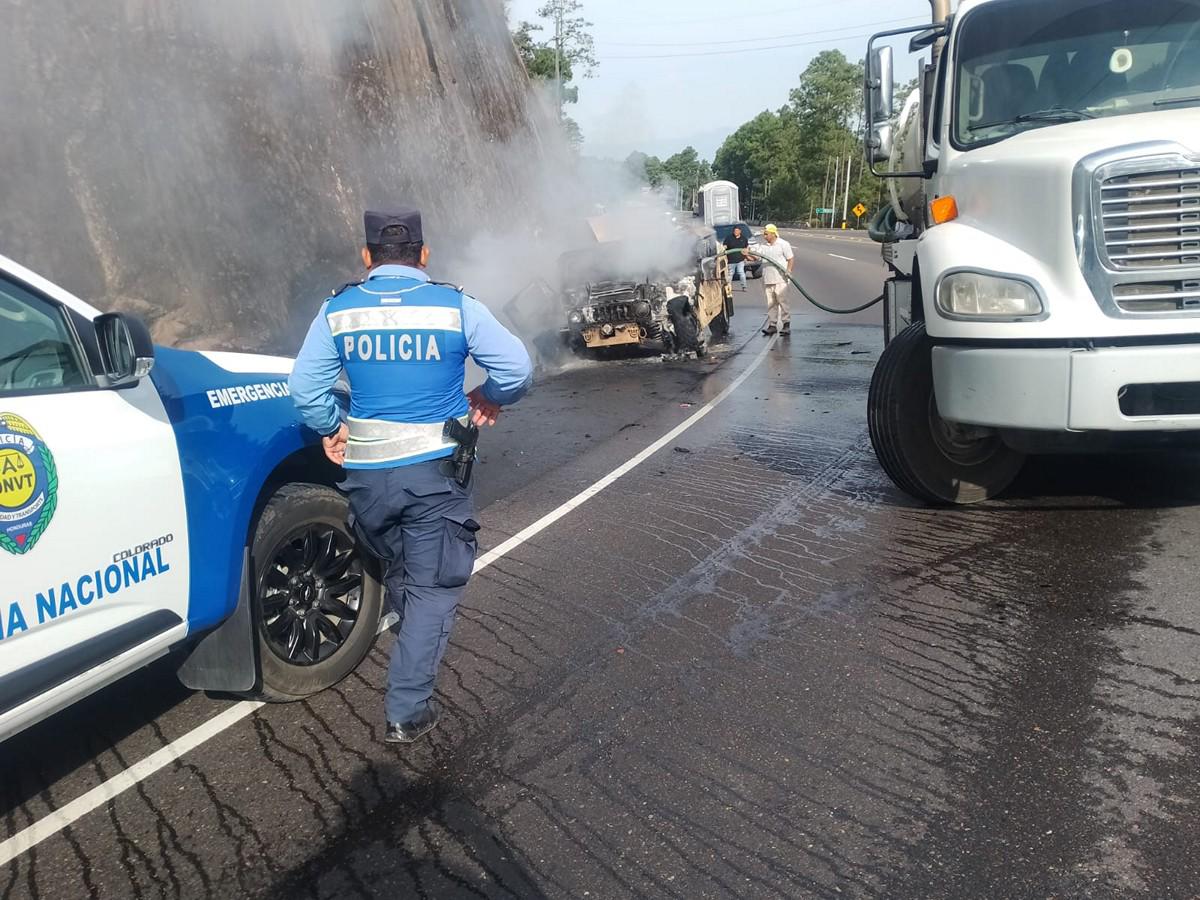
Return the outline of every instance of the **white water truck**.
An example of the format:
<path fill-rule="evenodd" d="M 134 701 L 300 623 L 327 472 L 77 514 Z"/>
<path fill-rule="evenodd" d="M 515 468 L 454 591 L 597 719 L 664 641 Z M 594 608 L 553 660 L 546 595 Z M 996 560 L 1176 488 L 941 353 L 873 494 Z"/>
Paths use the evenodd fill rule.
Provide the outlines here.
<path fill-rule="evenodd" d="M 952 15 L 949 0 L 932 0 L 932 25 L 882 32 L 869 42 L 865 97 L 868 155 L 873 173 L 887 179 L 892 202 L 871 224 L 891 273 L 885 287 L 885 348 L 873 375 L 869 398 L 869 432 L 880 464 L 897 486 L 915 498 L 937 504 L 971 503 L 993 497 L 1010 485 L 1029 453 L 1118 451 L 1196 442 L 1200 428 L 1200 0 L 962 0 Z M 932 51 L 915 90 L 894 120 L 892 48 L 876 42 L 912 32 L 910 52 Z"/>

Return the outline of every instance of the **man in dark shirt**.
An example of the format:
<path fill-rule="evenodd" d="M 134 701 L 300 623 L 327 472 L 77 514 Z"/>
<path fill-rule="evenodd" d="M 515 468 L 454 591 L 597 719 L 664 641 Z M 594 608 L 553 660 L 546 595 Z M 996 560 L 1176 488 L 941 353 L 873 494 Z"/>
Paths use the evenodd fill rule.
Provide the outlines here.
<path fill-rule="evenodd" d="M 745 260 L 744 255 L 741 251 L 748 247 L 748 235 L 740 225 L 735 227 L 724 243 L 728 252 L 727 258 L 729 265 L 729 276 L 731 284 L 735 274 L 740 278 L 742 292 L 747 290 L 747 281 L 745 271 Z"/>

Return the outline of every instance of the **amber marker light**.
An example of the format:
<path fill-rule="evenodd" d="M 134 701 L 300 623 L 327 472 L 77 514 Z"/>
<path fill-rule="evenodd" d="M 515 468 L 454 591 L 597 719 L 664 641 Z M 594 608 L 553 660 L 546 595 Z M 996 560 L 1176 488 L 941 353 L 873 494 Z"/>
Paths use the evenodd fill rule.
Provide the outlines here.
<path fill-rule="evenodd" d="M 930 203 L 931 218 L 935 224 L 941 224 L 956 219 L 959 214 L 955 196 L 949 195 L 933 199 Z"/>

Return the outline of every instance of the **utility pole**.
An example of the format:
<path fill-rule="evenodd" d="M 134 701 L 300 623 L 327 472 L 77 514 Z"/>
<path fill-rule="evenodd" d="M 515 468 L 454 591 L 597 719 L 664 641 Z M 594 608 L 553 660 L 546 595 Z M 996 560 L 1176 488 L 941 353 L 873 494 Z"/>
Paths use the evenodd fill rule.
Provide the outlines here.
<path fill-rule="evenodd" d="M 833 187 L 828 208 L 830 211 L 830 219 L 829 226 L 831 229 L 834 227 L 836 215 L 836 197 L 839 191 L 838 189 L 840 174 L 840 154 L 834 159 L 833 168 Z"/>
<path fill-rule="evenodd" d="M 843 223 L 848 219 L 848 203 L 850 176 L 853 159 L 853 154 L 848 154 L 845 187 L 845 196 L 843 216 Z"/>
<path fill-rule="evenodd" d="M 557 108 L 556 115 L 561 122 L 563 106 L 561 84 L 562 29 L 563 23 L 563 0 L 555 0 L 555 79 Z"/>
<path fill-rule="evenodd" d="M 826 205 L 825 201 L 828 199 L 829 179 L 832 160 L 827 159 L 827 165 L 824 182 L 821 196 L 822 200 L 821 205 L 823 209 Z"/>

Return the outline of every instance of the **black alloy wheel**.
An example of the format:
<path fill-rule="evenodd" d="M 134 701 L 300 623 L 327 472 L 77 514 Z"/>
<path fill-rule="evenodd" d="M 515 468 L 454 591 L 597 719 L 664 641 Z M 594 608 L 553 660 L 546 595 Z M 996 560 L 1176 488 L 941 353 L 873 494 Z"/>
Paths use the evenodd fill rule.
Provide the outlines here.
<path fill-rule="evenodd" d="M 336 684 L 360 663 L 376 641 L 384 600 L 379 563 L 359 546 L 347 524 L 349 512 L 346 497 L 324 485 L 293 483 L 282 486 L 265 505 L 255 526 L 251 550 L 255 589 L 255 625 L 260 673 L 259 687 L 248 695 L 273 702 L 296 701 Z"/>
<path fill-rule="evenodd" d="M 311 666 L 328 659 L 342 647 L 358 622 L 362 603 L 363 577 L 361 561 L 349 536 L 323 523 L 308 523 L 295 529 L 273 549 L 259 577 L 260 624 L 270 649 L 290 665 Z"/>

